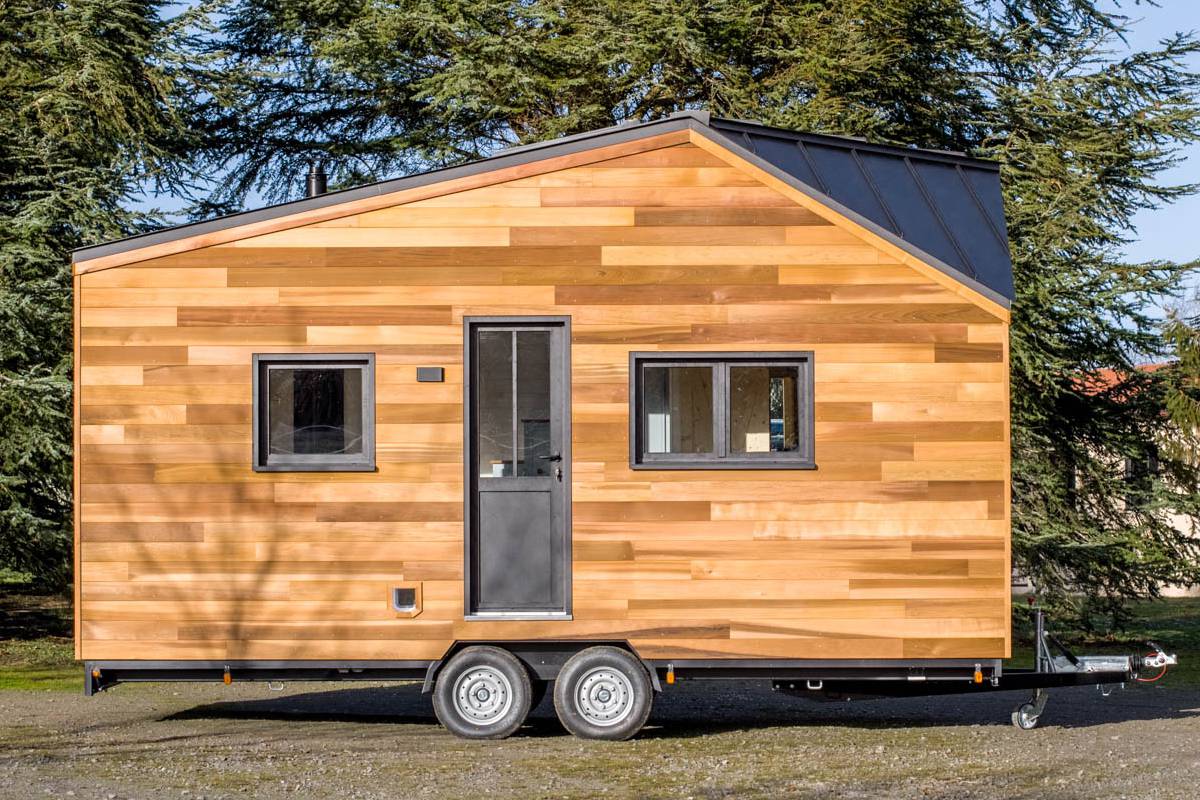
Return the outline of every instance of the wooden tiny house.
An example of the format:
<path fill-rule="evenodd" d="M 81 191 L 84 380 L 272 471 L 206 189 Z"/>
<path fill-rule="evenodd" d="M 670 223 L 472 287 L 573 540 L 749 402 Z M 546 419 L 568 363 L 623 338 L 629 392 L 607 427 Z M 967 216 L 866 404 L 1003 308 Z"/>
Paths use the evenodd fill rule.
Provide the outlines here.
<path fill-rule="evenodd" d="M 993 165 L 961 156 L 789 132 L 690 113 L 511 150 L 478 163 L 330 194 L 76 252 L 76 653 L 101 675 L 127 669 L 241 669 L 352 665 L 425 671 L 462 643 L 617 643 L 655 670 L 720 664 L 995 665 L 1009 654 L 1009 481 L 1008 304 L 1013 292 L 997 170 Z"/>

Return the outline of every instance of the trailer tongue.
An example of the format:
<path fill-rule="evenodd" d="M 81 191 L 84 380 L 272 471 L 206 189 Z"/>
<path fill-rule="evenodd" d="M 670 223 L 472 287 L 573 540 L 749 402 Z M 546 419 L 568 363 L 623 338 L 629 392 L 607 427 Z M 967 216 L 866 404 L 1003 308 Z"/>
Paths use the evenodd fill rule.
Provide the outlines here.
<path fill-rule="evenodd" d="M 1178 663 L 1175 655 L 1168 654 L 1151 641 L 1147 643 L 1148 653 L 1141 655 L 1109 655 L 1077 656 L 1045 627 L 1043 613 L 1039 609 L 1035 613 L 1035 665 L 1031 668 L 1003 669 L 997 667 L 986 678 L 979 664 L 970 675 L 922 672 L 901 676 L 811 678 L 800 680 L 778 679 L 773 681 L 773 690 L 810 699 L 830 700 L 877 697 L 904 697 L 1028 690 L 1032 692 L 1031 698 L 1014 709 L 1011 719 L 1016 727 L 1026 730 L 1036 728 L 1047 702 L 1049 689 L 1069 686 L 1098 685 L 1107 697 L 1112 687 L 1130 682 L 1152 683 L 1163 677 L 1168 669 Z"/>

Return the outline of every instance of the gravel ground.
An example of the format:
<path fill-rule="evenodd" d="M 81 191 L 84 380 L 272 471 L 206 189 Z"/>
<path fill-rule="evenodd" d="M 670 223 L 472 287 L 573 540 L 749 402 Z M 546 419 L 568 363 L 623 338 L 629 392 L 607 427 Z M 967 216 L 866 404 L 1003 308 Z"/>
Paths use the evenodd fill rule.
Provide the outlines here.
<path fill-rule="evenodd" d="M 1196 798 L 1200 792 L 1200 691 L 1136 686 L 1103 699 L 1093 688 L 1055 691 L 1040 728 L 1026 733 L 1010 727 L 1008 715 L 1023 695 L 1008 693 L 983 697 L 813 703 L 772 693 L 767 684 L 723 682 L 680 683 L 659 697 L 650 725 L 634 742 L 583 742 L 564 734 L 547 699 L 519 735 L 503 742 L 468 742 L 453 738 L 437 725 L 418 686 L 290 684 L 277 694 L 262 684 L 209 685 L 125 685 L 91 699 L 61 692 L 0 691 L 0 798 L 151 798 L 381 798 L 578 797 L 714 798 L 725 797 L 969 798 Z"/>

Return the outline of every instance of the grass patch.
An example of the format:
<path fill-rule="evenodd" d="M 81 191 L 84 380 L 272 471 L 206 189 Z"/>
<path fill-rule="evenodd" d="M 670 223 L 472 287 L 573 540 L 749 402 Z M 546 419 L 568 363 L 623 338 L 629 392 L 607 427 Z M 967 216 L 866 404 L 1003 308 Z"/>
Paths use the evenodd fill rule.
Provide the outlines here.
<path fill-rule="evenodd" d="M 0 576 L 0 642 L 11 640 L 30 640 L 51 637 L 71 637 L 73 629 L 72 595 L 66 593 L 39 593 L 26 581 L 19 580 L 19 573 L 10 572 Z"/>
<path fill-rule="evenodd" d="M 0 567 L 0 588 L 7 588 L 11 586 L 31 586 L 33 581 L 33 575 L 29 573 L 15 571 L 5 567 Z"/>
<path fill-rule="evenodd" d="M 24 641 L 0 641 L 0 690 L 32 690 L 79 691 L 82 687 L 82 666 L 74 660 L 72 642 L 68 639 L 52 638 Z"/>
<path fill-rule="evenodd" d="M 29 690 L 80 691 L 82 687 L 82 665 L 74 660 L 71 635 L 73 625 L 70 595 L 33 593 L 28 580 L 21 580 L 21 574 L 7 571 L 0 574 L 0 690 Z"/>
<path fill-rule="evenodd" d="M 29 667 L 5 667 L 0 673 L 0 691 L 64 691 L 75 692 L 83 690 L 82 673 L 80 667 L 45 669 Z"/>

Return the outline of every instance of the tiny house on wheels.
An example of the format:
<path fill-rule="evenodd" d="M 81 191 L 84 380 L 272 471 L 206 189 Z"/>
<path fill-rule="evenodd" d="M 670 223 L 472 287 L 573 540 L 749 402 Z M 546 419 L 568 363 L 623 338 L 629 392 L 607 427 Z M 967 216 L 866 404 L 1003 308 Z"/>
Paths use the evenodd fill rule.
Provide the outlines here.
<path fill-rule="evenodd" d="M 81 249 L 74 256 L 76 379 L 76 644 L 90 692 L 132 680 L 423 679 L 440 720 L 457 735 L 497 738 L 514 732 L 550 684 L 562 723 L 581 737 L 628 738 L 643 726 L 655 695 L 679 678 L 762 677 L 798 691 L 861 686 L 1002 687 L 1010 644 L 1008 321 L 1013 288 L 997 167 L 966 156 L 803 134 L 691 112 L 504 151 L 493 158 Z"/>

